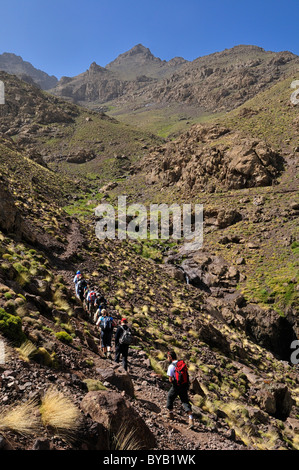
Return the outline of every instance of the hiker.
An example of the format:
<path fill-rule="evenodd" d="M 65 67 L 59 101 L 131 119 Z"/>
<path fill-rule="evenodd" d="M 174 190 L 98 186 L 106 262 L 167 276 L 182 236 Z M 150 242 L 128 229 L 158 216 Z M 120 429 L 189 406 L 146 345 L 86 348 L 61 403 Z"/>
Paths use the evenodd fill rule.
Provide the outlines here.
<path fill-rule="evenodd" d="M 122 354 L 122 363 L 123 367 L 127 372 L 128 362 L 128 354 L 129 346 L 132 340 L 132 333 L 130 328 L 128 327 L 126 318 L 122 318 L 121 323 L 118 327 L 115 336 L 115 362 L 119 364 L 120 357 Z"/>
<path fill-rule="evenodd" d="M 87 281 L 83 278 L 82 278 L 78 280 L 76 287 L 76 294 L 79 299 L 80 299 L 82 303 L 84 299 L 84 294 L 85 290 L 87 287 Z"/>
<path fill-rule="evenodd" d="M 93 317 L 93 315 L 95 311 L 95 306 L 96 292 L 94 289 L 90 289 L 87 294 L 86 297 L 86 302 L 87 310 L 91 320 Z"/>
<path fill-rule="evenodd" d="M 102 294 L 98 293 L 97 294 L 95 303 L 97 308 L 101 310 L 100 311 L 104 309 L 107 309 L 108 303 L 106 299 Z"/>
<path fill-rule="evenodd" d="M 188 413 L 189 419 L 189 428 L 193 428 L 193 421 L 192 408 L 188 398 L 189 380 L 188 372 L 186 364 L 182 361 L 178 361 L 175 351 L 170 351 L 167 353 L 167 357 L 169 365 L 167 373 L 171 387 L 168 393 L 167 402 L 168 416 L 170 420 L 174 419 L 173 412 L 173 406 L 175 399 L 179 396 L 183 406 L 184 410 Z"/>
<path fill-rule="evenodd" d="M 101 343 L 102 351 L 105 357 L 110 358 L 111 358 L 111 343 L 113 331 L 113 329 L 115 325 L 113 318 L 108 314 L 107 310 L 103 309 L 101 313 L 103 314 L 98 318 L 96 325 L 100 327 L 101 331 Z"/>
<path fill-rule="evenodd" d="M 77 298 L 78 297 L 77 288 L 78 283 L 79 281 L 82 277 L 82 275 L 80 271 L 77 271 L 74 277 L 73 281 L 75 285 L 75 290 Z"/>
<path fill-rule="evenodd" d="M 87 298 L 90 291 L 90 286 L 89 288 L 88 282 L 84 290 L 83 297 L 83 307 L 87 312 L 88 308 L 88 305 Z"/>
<path fill-rule="evenodd" d="M 107 309 L 108 303 L 104 296 L 102 294 L 98 293 L 96 295 L 95 303 L 95 307 L 96 311 L 94 315 L 94 323 L 96 323 L 103 310 L 103 309 Z"/>

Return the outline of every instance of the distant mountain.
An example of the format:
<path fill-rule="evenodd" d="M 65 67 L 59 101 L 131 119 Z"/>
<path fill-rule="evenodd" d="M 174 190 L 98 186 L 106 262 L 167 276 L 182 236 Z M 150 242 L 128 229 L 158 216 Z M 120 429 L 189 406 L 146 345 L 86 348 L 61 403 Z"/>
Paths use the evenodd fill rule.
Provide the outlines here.
<path fill-rule="evenodd" d="M 46 73 L 40 70 L 35 68 L 32 64 L 23 60 L 22 57 L 16 55 L 12 53 L 8 53 L 4 52 L 0 57 L 0 70 L 12 74 L 16 75 L 20 78 L 28 82 L 33 82 L 41 88 L 45 90 L 51 89 L 57 85 L 58 79 L 54 76 L 50 76 Z"/>
<path fill-rule="evenodd" d="M 65 98 L 84 105 L 101 105 L 109 101 L 114 100 L 122 96 L 129 96 L 133 93 L 142 93 L 145 88 L 149 85 L 154 86 L 160 81 L 165 78 L 170 77 L 175 73 L 179 71 L 181 67 L 188 63 L 185 59 L 176 57 L 168 62 L 154 56 L 149 49 L 139 44 L 128 51 L 120 55 L 113 61 L 104 68 L 93 62 L 87 71 L 74 77 L 62 77 L 57 84 L 51 91 L 55 95 Z"/>
<path fill-rule="evenodd" d="M 146 76 L 152 78 L 163 78 L 172 74 L 188 61 L 180 57 L 177 57 L 169 61 L 162 60 L 154 56 L 149 49 L 140 44 L 138 44 L 128 51 L 120 55 L 112 62 L 107 65 L 106 68 L 111 71 L 117 73 L 119 77 L 125 80 L 133 80 L 140 76 Z"/>
<path fill-rule="evenodd" d="M 103 109 L 114 117 L 140 126 L 144 122 L 151 124 L 150 118 L 155 123 L 159 114 L 163 113 L 180 120 L 182 114 L 196 118 L 204 115 L 229 111 L 236 108 L 290 74 L 299 71 L 299 57 L 287 51 L 281 52 L 266 51 L 259 46 L 241 45 L 202 57 L 189 62 L 181 58 L 175 58 L 167 62 L 155 57 L 148 48 L 138 44 L 127 52 L 120 55 L 104 68 L 93 63 L 87 71 L 75 77 L 62 78 L 50 92 L 56 95 L 95 109 Z M 154 126 L 147 128 L 155 132 Z"/>

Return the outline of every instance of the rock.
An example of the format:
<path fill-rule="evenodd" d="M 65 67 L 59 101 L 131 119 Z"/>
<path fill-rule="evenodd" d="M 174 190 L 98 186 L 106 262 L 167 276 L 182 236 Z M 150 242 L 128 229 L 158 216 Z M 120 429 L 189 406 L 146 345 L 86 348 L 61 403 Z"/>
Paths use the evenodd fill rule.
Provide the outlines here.
<path fill-rule="evenodd" d="M 204 397 L 206 396 L 200 384 L 199 380 L 195 377 L 196 378 L 190 379 L 190 391 L 191 391 L 195 394 Z"/>
<path fill-rule="evenodd" d="M 289 417 L 288 419 L 287 417 L 286 424 L 297 434 L 299 434 L 299 419 Z"/>
<path fill-rule="evenodd" d="M 106 431 L 115 436 L 120 433 L 127 435 L 132 431 L 132 439 L 138 440 L 138 449 L 153 449 L 156 445 L 156 440 L 153 434 L 137 412 L 124 398 L 121 394 L 110 391 L 93 391 L 86 394 L 81 403 L 82 410 L 92 418 L 92 420 L 100 424 Z M 97 448 L 105 449 L 99 439 Z"/>
<path fill-rule="evenodd" d="M 198 334 L 200 339 L 211 347 L 219 350 L 226 354 L 230 354 L 230 347 L 229 343 L 222 333 L 214 327 L 211 323 L 207 324 L 202 324 L 199 320 L 195 320 L 195 328 Z"/>
<path fill-rule="evenodd" d="M 186 277 L 181 269 L 175 267 L 175 266 L 165 264 L 167 265 L 163 265 L 164 270 L 172 277 L 182 282 L 184 282 L 186 281 Z"/>
<path fill-rule="evenodd" d="M 69 163 L 73 163 L 80 164 L 88 162 L 94 159 L 96 155 L 91 151 L 88 151 L 84 149 L 81 149 L 74 154 L 70 155 L 66 158 L 66 161 Z"/>
<path fill-rule="evenodd" d="M 0 434 L 0 450 L 13 450 L 11 446 L 7 440 L 2 436 Z"/>
<path fill-rule="evenodd" d="M 282 317 L 275 311 L 264 309 L 256 305 L 250 304 L 243 308 L 243 314 L 245 318 L 245 331 L 248 336 L 253 338 L 258 344 L 274 353 L 284 360 L 290 360 L 290 345 L 296 337 L 294 326 L 288 318 L 289 317 Z"/>
<path fill-rule="evenodd" d="M 242 220 L 242 215 L 237 211 L 232 209 L 228 209 L 228 210 L 223 209 L 218 212 L 216 223 L 216 225 L 220 228 L 225 228 L 234 224 L 241 220 Z"/>
<path fill-rule="evenodd" d="M 104 186 L 100 188 L 99 192 L 103 192 L 105 193 L 113 189 L 118 186 L 118 183 L 116 182 L 110 182 L 108 183 Z"/>
<path fill-rule="evenodd" d="M 258 249 L 259 247 L 259 245 L 258 244 L 253 242 L 249 242 L 247 246 L 248 246 L 249 249 Z"/>
<path fill-rule="evenodd" d="M 281 420 L 286 420 L 289 416 L 291 412 L 292 408 L 295 403 L 286 385 L 274 383 L 258 391 L 257 396 L 258 401 L 262 409 L 267 413 Z"/>
<path fill-rule="evenodd" d="M 95 353 L 98 353 L 99 350 L 94 338 L 88 335 L 85 335 L 85 338 L 89 348 Z"/>
<path fill-rule="evenodd" d="M 127 372 L 119 368 L 115 369 L 109 369 L 111 368 L 103 369 L 97 368 L 96 371 L 100 376 L 102 381 L 105 381 L 123 391 L 129 396 L 133 398 L 134 396 L 134 386 L 130 376 Z"/>
<path fill-rule="evenodd" d="M 259 206 L 264 205 L 265 201 L 265 197 L 263 196 L 256 196 L 255 198 L 254 196 L 253 203 L 254 205 Z"/>
<path fill-rule="evenodd" d="M 214 135 L 219 135 L 219 127 L 198 125 L 192 127 L 189 131 L 179 137 L 177 141 L 168 143 L 163 147 L 153 149 L 141 166 L 147 169 L 146 179 L 149 184 L 160 182 L 166 186 L 172 184 L 177 186 L 182 192 L 195 194 L 199 191 L 212 192 L 217 191 L 219 187 L 227 189 L 237 189 L 272 185 L 272 183 L 282 171 L 283 163 L 282 156 L 276 152 L 263 141 L 244 137 L 238 133 L 226 130 L 223 134 L 229 134 L 229 140 L 228 144 L 214 143 Z M 204 145 L 206 143 L 211 145 Z"/>
<path fill-rule="evenodd" d="M 42 450 L 42 451 L 46 450 L 50 450 L 51 446 L 50 445 L 50 441 L 47 439 L 38 438 L 34 443 L 32 449 L 33 450 Z"/>

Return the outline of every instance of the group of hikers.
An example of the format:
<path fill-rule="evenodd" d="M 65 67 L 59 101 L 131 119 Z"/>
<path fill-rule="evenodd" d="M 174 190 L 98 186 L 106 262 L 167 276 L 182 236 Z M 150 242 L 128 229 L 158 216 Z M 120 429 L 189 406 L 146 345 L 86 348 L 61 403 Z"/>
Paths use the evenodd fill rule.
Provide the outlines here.
<path fill-rule="evenodd" d="M 108 303 L 105 297 L 92 286 L 91 288 L 81 272 L 77 271 L 74 278 L 75 290 L 77 298 L 81 301 L 84 309 L 87 313 L 91 322 L 92 322 L 100 329 L 101 339 L 101 349 L 104 357 L 110 359 L 112 358 L 111 353 L 111 347 L 114 328 L 117 327 L 114 338 L 115 346 L 115 355 L 114 359 L 116 363 L 119 363 L 121 358 L 123 367 L 127 372 L 128 364 L 128 356 L 129 346 L 132 341 L 132 332 L 128 325 L 127 319 L 123 318 L 117 322 L 108 312 Z"/>
<path fill-rule="evenodd" d="M 122 318 L 120 322 L 115 321 L 112 316 L 108 313 L 108 303 L 104 296 L 95 289 L 90 286 L 80 271 L 77 271 L 74 278 L 76 296 L 81 300 L 82 304 L 90 319 L 95 325 L 99 327 L 101 334 L 101 346 L 103 354 L 105 358 L 111 358 L 111 346 L 114 327 L 117 327 L 114 338 L 115 346 L 115 362 L 119 363 L 122 356 L 122 366 L 126 372 L 128 368 L 128 355 L 129 347 L 132 342 L 132 332 L 128 325 L 127 318 Z M 166 407 L 168 411 L 168 419 L 174 420 L 173 409 L 175 399 L 179 397 L 182 403 L 184 409 L 188 415 L 189 423 L 189 428 L 193 430 L 193 421 L 192 408 L 189 400 L 188 393 L 190 383 L 187 366 L 183 360 L 178 360 L 175 351 L 170 351 L 166 354 L 169 365 L 167 374 L 171 387 L 168 394 Z"/>

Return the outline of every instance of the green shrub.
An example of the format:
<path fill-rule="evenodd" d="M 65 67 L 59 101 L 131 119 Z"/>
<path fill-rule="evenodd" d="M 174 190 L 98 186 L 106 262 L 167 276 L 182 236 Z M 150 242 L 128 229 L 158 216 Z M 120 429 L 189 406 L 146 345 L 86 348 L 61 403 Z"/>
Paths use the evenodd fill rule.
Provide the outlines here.
<path fill-rule="evenodd" d="M 56 338 L 60 340 L 60 341 L 64 343 L 69 344 L 73 341 L 73 339 L 68 333 L 64 331 L 60 331 L 55 334 Z"/>
<path fill-rule="evenodd" d="M 21 344 L 26 339 L 24 334 L 22 330 L 22 321 L 20 317 L 7 313 L 4 309 L 0 308 L 0 332 L 7 338 L 12 341 L 16 344 Z"/>

